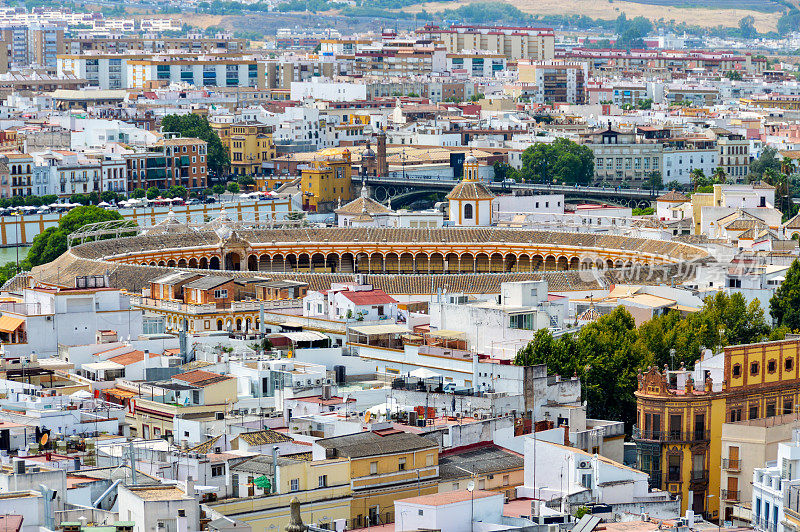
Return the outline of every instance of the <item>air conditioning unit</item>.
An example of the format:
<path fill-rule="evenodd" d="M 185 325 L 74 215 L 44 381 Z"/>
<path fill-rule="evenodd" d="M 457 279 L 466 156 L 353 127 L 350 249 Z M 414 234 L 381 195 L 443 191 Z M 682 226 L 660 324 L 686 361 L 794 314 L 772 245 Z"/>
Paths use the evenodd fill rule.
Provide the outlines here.
<path fill-rule="evenodd" d="M 586 469 L 591 468 L 591 463 L 588 461 L 580 461 L 578 464 L 578 468 L 581 469 Z"/>
<path fill-rule="evenodd" d="M 319 384 L 317 385 L 321 384 L 321 379 L 316 379 L 316 384 Z"/>

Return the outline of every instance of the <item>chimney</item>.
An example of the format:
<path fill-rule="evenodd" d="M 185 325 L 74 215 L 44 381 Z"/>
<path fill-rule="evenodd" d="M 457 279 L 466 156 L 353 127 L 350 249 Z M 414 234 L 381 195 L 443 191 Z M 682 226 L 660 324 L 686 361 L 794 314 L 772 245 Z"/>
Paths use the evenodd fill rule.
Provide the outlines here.
<path fill-rule="evenodd" d="M 564 445 L 567 446 L 571 446 L 571 445 L 569 437 L 569 427 L 567 424 L 563 424 L 565 425 L 562 425 L 564 430 Z"/>
<path fill-rule="evenodd" d="M 176 528 L 176 532 L 188 532 L 188 521 L 186 515 L 186 509 L 178 509 L 177 511 Z"/>
<path fill-rule="evenodd" d="M 274 445 L 272 448 L 272 452 L 273 470 L 274 472 L 272 486 L 272 493 L 277 493 L 278 491 L 279 478 L 278 455 L 278 446 Z"/>
<path fill-rule="evenodd" d="M 149 364 L 150 353 L 149 350 L 145 349 L 144 351 L 143 360 L 143 376 L 144 380 L 147 380 L 147 371 Z"/>
<path fill-rule="evenodd" d="M 191 476 L 186 479 L 185 485 L 186 489 L 185 490 L 188 497 L 195 497 L 194 481 Z"/>

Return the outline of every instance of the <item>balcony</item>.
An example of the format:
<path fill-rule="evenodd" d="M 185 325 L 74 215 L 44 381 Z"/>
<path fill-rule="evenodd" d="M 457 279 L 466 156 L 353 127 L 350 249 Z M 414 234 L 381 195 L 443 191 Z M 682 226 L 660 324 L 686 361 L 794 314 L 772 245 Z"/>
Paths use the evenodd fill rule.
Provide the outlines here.
<path fill-rule="evenodd" d="M 722 489 L 721 496 L 722 500 L 727 501 L 734 502 L 738 502 L 740 497 L 740 490 L 730 490 Z"/>
<path fill-rule="evenodd" d="M 706 430 L 680 431 L 669 430 L 665 431 L 659 430 L 640 430 L 637 425 L 633 427 L 633 439 L 638 440 L 666 442 L 675 442 L 673 443 L 685 442 L 708 441 L 710 438 L 710 431 Z"/>
<path fill-rule="evenodd" d="M 753 519 L 752 526 L 757 530 L 761 532 L 776 532 L 777 528 L 776 523 L 767 521 L 762 517 L 757 517 Z"/>
<path fill-rule="evenodd" d="M 722 458 L 722 469 L 729 471 L 740 471 L 741 461 L 738 459 L 734 459 Z"/>

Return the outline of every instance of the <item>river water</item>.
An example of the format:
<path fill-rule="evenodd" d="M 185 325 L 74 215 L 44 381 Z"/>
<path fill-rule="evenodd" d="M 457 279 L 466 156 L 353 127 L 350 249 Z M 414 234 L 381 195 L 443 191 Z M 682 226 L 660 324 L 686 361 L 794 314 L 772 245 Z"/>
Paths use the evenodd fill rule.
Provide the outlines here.
<path fill-rule="evenodd" d="M 8 262 L 15 262 L 17 259 L 17 248 L 13 247 L 4 247 L 0 249 L 0 265 L 4 264 Z M 27 255 L 29 250 L 30 250 L 30 246 L 19 246 L 19 261 L 23 260 Z"/>

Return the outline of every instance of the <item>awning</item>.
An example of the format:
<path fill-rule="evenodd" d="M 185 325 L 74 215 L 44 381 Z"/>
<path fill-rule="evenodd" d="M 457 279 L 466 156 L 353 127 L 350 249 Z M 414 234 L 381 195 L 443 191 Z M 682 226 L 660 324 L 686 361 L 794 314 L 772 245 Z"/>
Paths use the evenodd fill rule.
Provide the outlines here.
<path fill-rule="evenodd" d="M 293 342 L 308 342 L 326 340 L 329 338 L 325 335 L 315 331 L 304 331 L 300 332 L 293 332 L 273 333 L 268 335 L 268 337 L 284 337 Z"/>
<path fill-rule="evenodd" d="M 437 338 L 441 338 L 455 340 L 462 340 L 466 339 L 466 333 L 461 331 L 449 330 L 432 330 L 426 333 L 427 335 Z"/>
<path fill-rule="evenodd" d="M 134 397 L 138 395 L 137 393 L 130 391 L 117 388 L 109 388 L 103 390 L 103 393 L 124 399 Z"/>
<path fill-rule="evenodd" d="M 8 333 L 12 333 L 18 329 L 25 321 L 25 320 L 21 318 L 17 318 L 9 315 L 0 316 L 0 331 Z"/>
<path fill-rule="evenodd" d="M 107 360 L 105 361 L 90 363 L 82 364 L 81 369 L 92 371 L 109 370 L 117 370 L 126 368 L 124 365 L 111 361 Z"/>
<path fill-rule="evenodd" d="M 432 378 L 441 377 L 441 374 L 437 373 L 426 368 L 418 368 L 410 373 L 410 376 L 425 379 Z"/>
<path fill-rule="evenodd" d="M 407 326 L 388 323 L 390 324 L 387 324 L 355 326 L 348 328 L 353 332 L 367 336 L 390 334 L 402 334 L 410 332 Z"/>

